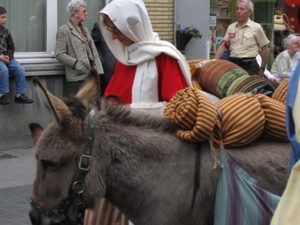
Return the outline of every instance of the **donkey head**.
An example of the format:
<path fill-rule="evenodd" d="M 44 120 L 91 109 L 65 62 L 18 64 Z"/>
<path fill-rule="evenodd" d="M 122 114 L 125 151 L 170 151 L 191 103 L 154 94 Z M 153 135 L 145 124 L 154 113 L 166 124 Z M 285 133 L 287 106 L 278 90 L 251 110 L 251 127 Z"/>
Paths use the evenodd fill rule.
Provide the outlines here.
<path fill-rule="evenodd" d="M 30 220 L 33 225 L 42 225 L 59 224 L 62 219 L 68 224 L 77 224 L 77 214 L 74 202 L 78 200 L 76 195 L 72 200 L 68 197 L 78 169 L 78 164 L 85 145 L 87 130 L 87 120 L 89 112 L 98 100 L 99 88 L 98 73 L 96 69 L 92 69 L 79 91 L 75 96 L 62 100 L 51 94 L 43 85 L 37 77 L 33 80 L 39 94 L 54 116 L 54 121 L 44 130 L 38 123 L 31 123 L 29 127 L 31 131 L 32 138 L 36 146 L 35 151 L 35 155 L 37 163 L 36 177 L 33 186 L 32 208 L 30 210 Z"/>

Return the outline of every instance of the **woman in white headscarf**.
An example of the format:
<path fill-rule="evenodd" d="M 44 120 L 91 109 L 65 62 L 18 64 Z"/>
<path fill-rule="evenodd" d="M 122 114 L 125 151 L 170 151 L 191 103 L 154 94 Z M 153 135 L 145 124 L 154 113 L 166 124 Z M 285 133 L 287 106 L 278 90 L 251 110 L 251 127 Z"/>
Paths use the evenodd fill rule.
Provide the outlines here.
<path fill-rule="evenodd" d="M 153 31 L 149 16 L 146 8 L 142 0 L 113 0 L 99 13 L 98 20 L 101 31 L 107 44 L 112 52 L 118 60 L 114 74 L 105 92 L 106 96 L 112 94 L 117 96 L 126 104 L 131 104 L 131 109 L 147 110 L 148 114 L 154 111 L 156 115 L 158 111 L 162 114 L 166 104 L 176 92 L 188 86 L 192 86 L 190 73 L 184 56 L 169 42 L 159 40 L 158 34 Z"/>
<path fill-rule="evenodd" d="M 109 48 L 116 58 L 117 62 L 114 73 L 105 91 L 104 96 L 113 95 L 118 96 L 124 104 L 130 104 L 131 109 L 136 111 L 138 110 L 157 115 L 163 116 L 163 111 L 167 103 L 173 96 L 178 91 L 192 85 L 190 72 L 184 57 L 171 43 L 159 40 L 158 34 L 153 31 L 147 10 L 142 0 L 113 0 L 99 13 L 98 18 L 99 25 L 104 38 Z M 87 210 L 85 218 L 85 225 L 123 225 L 128 224 L 128 220 L 119 210 L 102 198 L 94 212 Z"/>

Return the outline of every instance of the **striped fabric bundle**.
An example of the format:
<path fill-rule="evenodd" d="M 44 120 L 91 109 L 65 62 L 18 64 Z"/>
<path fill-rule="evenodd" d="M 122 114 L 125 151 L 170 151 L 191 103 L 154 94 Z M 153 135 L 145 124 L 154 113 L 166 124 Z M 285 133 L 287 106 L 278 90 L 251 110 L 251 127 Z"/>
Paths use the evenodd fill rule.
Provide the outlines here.
<path fill-rule="evenodd" d="M 222 114 L 222 120 L 218 121 L 214 130 L 214 146 L 219 147 L 221 139 L 222 139 L 225 147 L 240 147 L 250 143 L 254 141 L 262 135 L 264 127 L 265 119 L 264 112 L 262 109 L 258 100 L 252 96 L 243 93 L 239 93 L 231 96 L 226 97 L 222 99 L 215 104 L 220 110 Z"/>
<path fill-rule="evenodd" d="M 194 77 L 198 76 L 201 72 L 202 68 L 208 63 L 215 61 L 217 60 L 215 59 L 198 59 L 196 60 L 190 60 L 186 62 L 188 63 L 190 70 L 192 78 L 193 77 Z"/>
<path fill-rule="evenodd" d="M 199 76 L 197 75 L 201 73 L 201 67 L 197 64 L 193 64 L 190 68 L 190 72 L 192 77 L 194 77 Z"/>
<path fill-rule="evenodd" d="M 230 86 L 227 90 L 226 96 L 228 96 L 232 95 L 236 93 L 238 93 L 237 89 L 240 85 L 241 84 L 245 82 L 245 80 L 246 80 L 252 76 L 249 75 L 244 75 L 236 79 L 232 82 Z"/>
<path fill-rule="evenodd" d="M 281 83 L 278 86 L 274 92 L 272 96 L 272 98 L 284 103 L 285 105 L 286 103 L 286 99 L 287 91 L 289 80 L 290 79 L 287 78 L 283 79 Z"/>
<path fill-rule="evenodd" d="M 193 77 L 191 78 L 193 87 L 199 90 L 203 90 L 202 89 L 199 83 L 195 77 Z"/>
<path fill-rule="evenodd" d="M 196 59 L 194 60 L 188 60 L 187 62 L 190 68 L 194 67 L 192 66 L 198 64 L 204 61 L 207 61 L 209 59 Z"/>
<path fill-rule="evenodd" d="M 269 82 L 265 79 L 260 77 L 257 75 L 251 75 L 251 76 L 241 82 L 235 89 L 232 93 L 236 93 L 240 92 L 245 93 L 255 90 L 258 92 L 256 93 L 263 93 L 263 94 L 271 96 L 275 90 L 275 87 Z"/>
<path fill-rule="evenodd" d="M 209 63 L 208 63 L 203 66 L 201 72 L 197 77 L 198 81 L 200 84 L 203 90 L 208 92 L 219 97 L 217 93 L 217 87 L 218 83 L 221 78 L 226 72 L 230 71 L 234 74 L 235 69 L 238 69 L 239 72 L 236 74 L 239 74 L 242 69 L 237 65 L 229 61 L 225 60 L 216 60 Z M 246 70 L 245 72 L 244 70 L 245 74 L 247 74 Z M 235 76 L 238 77 L 238 75 Z"/>
<path fill-rule="evenodd" d="M 164 111 L 164 118 L 168 119 L 177 124 L 183 129 L 176 130 L 176 135 L 181 139 L 188 141 L 199 142 L 204 141 L 210 138 L 212 133 L 213 127 L 215 126 L 217 119 L 217 114 L 216 109 L 213 103 L 203 94 L 195 88 L 186 88 L 179 91 L 175 94 L 166 107 Z"/>
<path fill-rule="evenodd" d="M 228 95 L 228 90 L 231 89 L 232 84 L 233 84 L 237 83 L 235 82 L 236 80 L 240 81 L 240 82 L 244 80 L 248 77 L 250 77 L 250 75 L 248 75 L 244 69 L 240 68 L 235 68 L 228 71 L 222 75 L 217 83 L 216 90 L 217 96 L 221 98 L 223 98 L 230 95 Z"/>
<path fill-rule="evenodd" d="M 114 206 L 105 199 L 103 197 L 98 204 L 95 208 L 96 208 L 94 211 L 90 210 L 86 210 L 85 215 L 84 221 L 84 225 L 128 225 L 128 219 L 122 214 L 118 208 Z"/>
<path fill-rule="evenodd" d="M 265 124 L 262 136 L 270 140 L 276 140 L 286 142 L 288 142 L 288 139 L 286 129 L 286 117 L 285 119 L 286 108 L 285 104 L 267 96 L 262 94 L 258 94 L 254 96 L 259 100 L 259 101 L 264 112 L 265 118 Z"/>

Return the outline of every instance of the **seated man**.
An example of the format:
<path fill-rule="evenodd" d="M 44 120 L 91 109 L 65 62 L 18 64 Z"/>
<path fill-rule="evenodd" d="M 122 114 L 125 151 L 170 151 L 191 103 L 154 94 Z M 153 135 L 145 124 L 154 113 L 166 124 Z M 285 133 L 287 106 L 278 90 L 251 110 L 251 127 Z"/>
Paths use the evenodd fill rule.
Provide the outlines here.
<path fill-rule="evenodd" d="M 286 39 L 286 44 L 287 48 L 278 55 L 274 61 L 274 62 L 271 69 L 271 74 L 276 77 L 276 78 L 280 83 L 283 78 L 290 77 L 292 68 L 293 61 L 297 59 L 297 54 L 300 50 L 300 46 L 298 44 L 300 38 L 293 34 L 290 34 Z"/>
<path fill-rule="evenodd" d="M 14 53 L 15 49 L 13 40 L 11 34 L 8 29 L 5 28 L 4 25 L 6 21 L 6 9 L 0 6 L 0 105 L 5 105 L 10 103 L 10 101 L 5 94 L 9 92 L 9 74 L 14 78 L 16 85 L 16 93 L 14 101 L 16 103 L 33 103 L 34 101 L 25 95 L 26 89 L 25 69 L 14 59 Z"/>

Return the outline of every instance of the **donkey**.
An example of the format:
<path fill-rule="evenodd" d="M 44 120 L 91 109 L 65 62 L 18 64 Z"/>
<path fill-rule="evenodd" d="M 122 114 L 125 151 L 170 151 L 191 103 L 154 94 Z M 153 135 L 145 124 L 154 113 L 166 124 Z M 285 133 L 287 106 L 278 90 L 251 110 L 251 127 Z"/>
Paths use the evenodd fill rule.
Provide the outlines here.
<path fill-rule="evenodd" d="M 33 79 L 40 96 L 54 115 L 54 121 L 44 130 L 38 123 L 31 123 L 30 127 L 35 146 L 35 155 L 37 163 L 36 177 L 33 186 L 32 206 L 29 213 L 32 225 L 45 225 L 65 223 L 71 225 L 77 224 L 79 215 L 77 214 L 78 206 L 93 209 L 96 203 L 103 197 L 116 206 L 136 225 L 208 225 L 213 224 L 214 206 L 218 176 L 221 169 L 213 169 L 214 161 L 210 151 L 209 143 L 192 143 L 181 140 L 174 135 L 177 125 L 158 117 L 132 112 L 128 107 L 114 104 L 102 99 L 99 110 L 94 108 L 97 104 L 97 99 L 99 87 L 97 71 L 92 69 L 80 90 L 75 96 L 61 100 L 53 95 L 46 89 L 38 78 Z M 250 145 L 239 149 L 226 150 L 232 158 L 267 190 L 280 196 L 283 192 L 288 178 L 289 144 L 263 140 L 260 140 Z M 198 190 L 194 190 L 198 179 Z"/>

